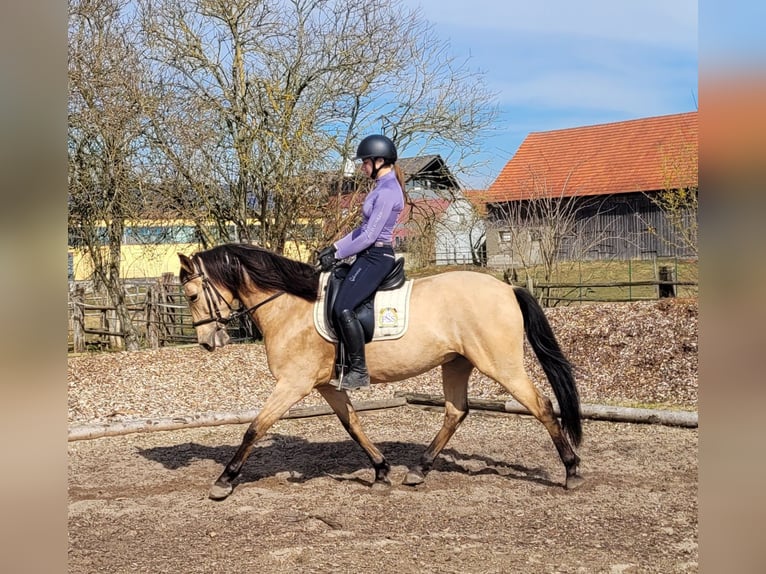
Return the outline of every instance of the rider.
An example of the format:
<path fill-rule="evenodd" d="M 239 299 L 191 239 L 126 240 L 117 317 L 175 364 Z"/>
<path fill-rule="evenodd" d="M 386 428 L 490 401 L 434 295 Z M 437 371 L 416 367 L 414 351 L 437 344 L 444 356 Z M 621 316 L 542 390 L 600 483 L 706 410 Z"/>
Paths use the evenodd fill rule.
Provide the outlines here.
<path fill-rule="evenodd" d="M 384 278 L 394 267 L 395 257 L 392 241 L 393 230 L 398 217 L 404 206 L 404 177 L 400 167 L 396 164 L 397 152 L 395 145 L 388 137 L 376 134 L 365 137 L 359 144 L 354 160 L 362 160 L 361 171 L 376 183 L 366 197 L 362 206 L 363 221 L 359 227 L 319 252 L 319 260 L 322 271 L 329 271 L 338 260 L 357 255 L 354 263 L 340 286 L 332 310 L 332 318 L 339 331 L 349 358 L 350 368 L 342 380 L 339 389 L 356 389 L 369 386 L 370 379 L 365 360 L 365 340 L 362 326 L 355 313 L 355 308 L 374 293 Z"/>

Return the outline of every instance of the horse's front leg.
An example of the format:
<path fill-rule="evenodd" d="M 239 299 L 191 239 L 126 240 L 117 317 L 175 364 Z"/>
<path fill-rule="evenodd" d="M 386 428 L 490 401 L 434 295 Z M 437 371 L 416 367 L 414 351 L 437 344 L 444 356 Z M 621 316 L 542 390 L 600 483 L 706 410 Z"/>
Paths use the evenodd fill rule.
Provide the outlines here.
<path fill-rule="evenodd" d="M 390 466 L 388 462 L 380 451 L 364 433 L 358 415 L 354 409 L 345 390 L 339 391 L 331 385 L 324 385 L 317 388 L 331 407 L 350 436 L 358 443 L 368 456 L 375 470 L 375 480 L 373 485 L 388 486 L 392 483 L 389 478 Z"/>
<path fill-rule="evenodd" d="M 233 480 L 237 478 L 256 441 L 262 438 L 271 426 L 276 422 L 295 404 L 306 396 L 311 390 L 311 384 L 300 386 L 284 381 L 278 381 L 276 387 L 268 398 L 257 416 L 250 425 L 245 433 L 240 446 L 234 456 L 227 465 L 224 471 L 211 487 L 208 497 L 214 500 L 222 500 L 229 496 L 233 490 Z"/>

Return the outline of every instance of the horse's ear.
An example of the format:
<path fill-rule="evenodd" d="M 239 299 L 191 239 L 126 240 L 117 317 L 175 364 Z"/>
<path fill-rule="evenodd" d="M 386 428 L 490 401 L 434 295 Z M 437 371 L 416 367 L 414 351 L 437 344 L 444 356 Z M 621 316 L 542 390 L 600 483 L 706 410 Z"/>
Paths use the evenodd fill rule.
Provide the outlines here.
<path fill-rule="evenodd" d="M 182 271 L 186 271 L 189 274 L 194 274 L 194 266 L 192 260 L 187 256 L 179 252 L 178 255 L 180 260 L 181 266 Z"/>

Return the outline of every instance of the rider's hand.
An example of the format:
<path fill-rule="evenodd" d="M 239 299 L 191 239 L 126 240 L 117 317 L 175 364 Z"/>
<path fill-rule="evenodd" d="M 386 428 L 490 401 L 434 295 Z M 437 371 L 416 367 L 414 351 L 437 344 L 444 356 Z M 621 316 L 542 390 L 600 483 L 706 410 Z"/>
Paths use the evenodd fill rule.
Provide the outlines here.
<path fill-rule="evenodd" d="M 319 251 L 318 256 L 320 268 L 324 272 L 328 271 L 334 267 L 337 261 L 335 257 L 336 249 L 334 245 L 331 245 Z"/>

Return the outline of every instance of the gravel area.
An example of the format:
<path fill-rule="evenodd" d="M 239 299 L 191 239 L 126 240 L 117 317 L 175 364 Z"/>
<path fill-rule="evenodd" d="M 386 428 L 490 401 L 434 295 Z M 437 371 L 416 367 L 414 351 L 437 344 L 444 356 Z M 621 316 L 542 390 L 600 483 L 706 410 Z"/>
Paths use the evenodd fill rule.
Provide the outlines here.
<path fill-rule="evenodd" d="M 68 569 L 71 574 L 102 572 L 183 572 L 188 574 L 239 571 L 337 573 L 392 571 L 407 573 L 634 573 L 664 574 L 698 572 L 698 428 L 586 420 L 578 454 L 584 483 L 574 491 L 562 488 L 565 472 L 547 431 L 532 417 L 474 410 L 441 453 L 424 483 L 414 488 L 400 484 L 443 423 L 442 411 L 411 406 L 362 412 L 364 429 L 391 463 L 391 487 L 372 488 L 373 471 L 364 453 L 333 416 L 279 420 L 255 447 L 227 501 L 208 500 L 208 487 L 239 447 L 246 424 L 131 434 L 68 442 Z M 697 401 L 697 302 L 680 300 L 553 309 L 547 313 L 561 344 L 576 367 L 583 402 L 695 409 Z M 239 344 L 210 353 L 193 346 L 127 353 L 90 354 L 69 357 L 69 425 L 260 408 L 273 387 L 261 344 Z M 440 395 L 439 369 L 405 381 L 353 393 L 358 400 L 390 398 L 399 389 Z M 500 386 L 475 373 L 469 392 L 471 397 L 507 399 Z M 527 366 L 548 396 L 553 395 L 530 355 Z M 324 403 L 316 392 L 298 406 Z"/>
<path fill-rule="evenodd" d="M 662 301 L 601 304 L 549 309 L 547 315 L 563 349 L 575 366 L 582 402 L 630 406 L 696 409 L 698 389 L 698 300 L 667 299 Z M 154 417 L 168 417 L 210 412 L 258 409 L 272 390 L 274 380 L 268 370 L 264 349 L 260 343 L 231 345 L 210 354 L 195 345 L 134 352 L 108 352 L 71 355 L 68 360 L 69 424 L 73 425 Z M 398 391 L 441 394 L 440 370 L 435 370 L 399 383 L 380 385 L 354 393 L 354 398 L 369 400 L 388 398 Z M 469 397 L 506 400 L 511 398 L 498 384 L 474 371 L 469 388 Z M 553 394 L 529 349 L 526 355 L 527 368 L 548 397 Z M 317 392 L 304 399 L 300 407 L 325 403 Z"/>

